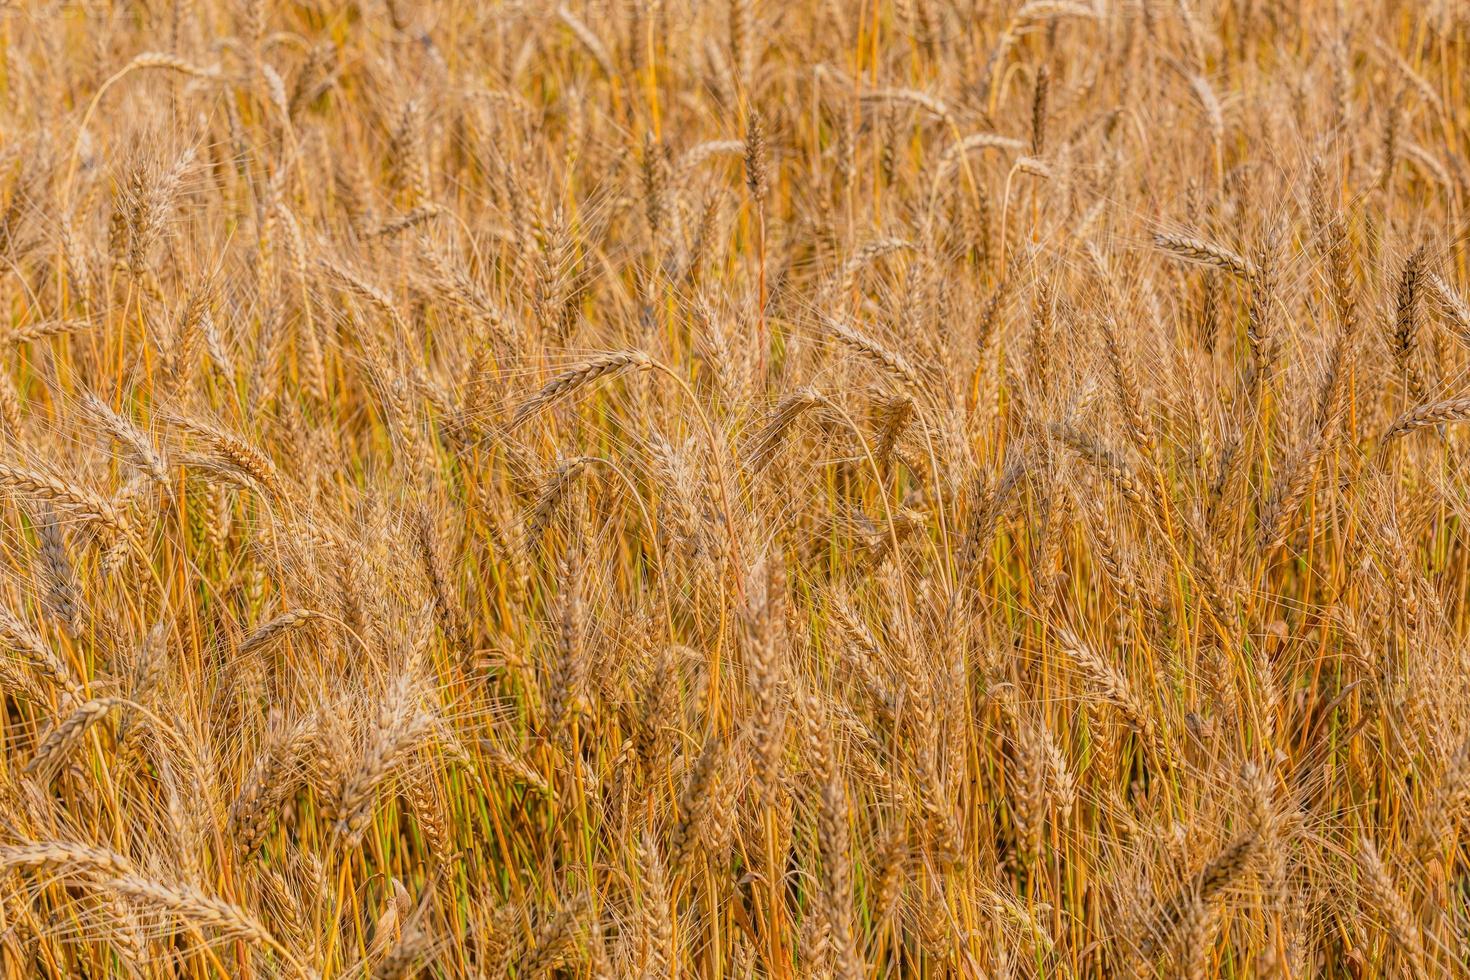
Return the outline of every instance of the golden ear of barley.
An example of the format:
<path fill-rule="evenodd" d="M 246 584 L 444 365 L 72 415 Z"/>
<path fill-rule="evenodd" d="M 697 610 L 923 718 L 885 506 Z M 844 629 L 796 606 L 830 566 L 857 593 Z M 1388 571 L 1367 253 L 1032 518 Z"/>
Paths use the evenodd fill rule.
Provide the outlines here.
<path fill-rule="evenodd" d="M 413 516 L 415 539 L 422 567 L 429 584 L 435 612 L 444 635 L 453 649 L 459 654 L 466 652 L 469 642 L 469 626 L 448 566 L 440 549 L 438 530 L 433 517 L 427 507 L 420 507 Z"/>
<path fill-rule="evenodd" d="M 1245 257 L 1223 246 L 1198 238 L 1167 233 L 1156 233 L 1153 240 L 1156 247 L 1178 257 L 1209 265 L 1231 274 L 1243 281 L 1250 281 L 1256 276 L 1256 269 Z"/>
<path fill-rule="evenodd" d="M 1407 157 L 1415 162 L 1424 175 L 1445 188 L 1453 187 L 1453 181 L 1447 168 L 1431 151 L 1416 143 L 1404 141 L 1402 147 Z"/>
<path fill-rule="evenodd" d="M 1213 137 L 1218 144 L 1223 139 L 1225 130 L 1224 114 L 1220 102 L 1207 78 L 1201 75 L 1191 74 L 1188 79 L 1191 88 L 1204 113 Z"/>
<path fill-rule="evenodd" d="M 273 496 L 253 475 L 227 460 L 212 454 L 186 452 L 179 455 L 178 460 L 191 477 L 196 477 L 206 482 L 211 491 L 219 491 L 218 495 L 211 498 L 210 505 L 222 509 L 210 515 L 212 518 L 228 518 L 229 497 L 224 488 L 233 487 L 269 498 Z M 222 542 L 228 531 L 226 519 L 221 534 L 221 527 L 211 525 L 207 532 L 211 541 Z"/>
<path fill-rule="evenodd" d="M 835 294 L 839 300 L 852 293 L 856 286 L 858 274 L 865 268 L 884 256 L 893 252 L 914 248 L 913 244 L 907 240 L 896 236 L 884 236 L 868 242 L 856 250 L 844 263 L 836 282 Z"/>
<path fill-rule="evenodd" d="M 122 514 L 113 504 L 94 492 L 46 473 L 0 462 L 0 487 L 22 496 L 51 503 L 63 507 L 82 520 L 97 523 L 115 536 L 124 537 L 130 530 L 130 525 Z"/>
<path fill-rule="evenodd" d="M 709 140 L 694 145 L 681 156 L 677 169 L 680 175 L 688 178 L 703 162 L 720 157 L 735 156 L 743 157 L 747 148 L 745 140 Z"/>
<path fill-rule="evenodd" d="M 549 798 L 553 795 L 553 790 L 546 778 L 529 765 L 525 760 L 491 739 L 482 739 L 479 744 L 480 751 L 491 766 L 506 776 L 523 783 L 541 796 Z"/>
<path fill-rule="evenodd" d="M 1070 0 L 1031 0 L 1016 11 L 1013 19 L 1016 24 L 1023 24 L 1028 22 L 1068 18 L 1095 20 L 1102 16 L 1099 10 L 1087 4 Z"/>
<path fill-rule="evenodd" d="M 12 379 L 8 370 L 0 370 L 0 444 L 17 444 L 24 434 L 24 410 L 21 395 Z"/>
<path fill-rule="evenodd" d="M 1460 397 L 1425 403 L 1407 411 L 1392 422 L 1381 437 L 1381 444 L 1385 446 L 1396 439 L 1420 429 L 1436 425 L 1470 420 L 1470 397 Z"/>
<path fill-rule="evenodd" d="M 671 911 L 670 896 L 665 866 L 657 842 L 652 833 L 645 831 L 639 838 L 637 849 L 638 867 L 642 877 L 639 910 L 640 939 L 645 951 L 648 966 L 644 976 L 667 976 L 677 956 L 676 934 Z"/>
<path fill-rule="evenodd" d="M 1416 819 L 1417 828 L 1414 843 L 1416 853 L 1426 864 L 1451 841 L 1456 827 L 1463 818 L 1470 815 L 1470 741 L 1465 741 L 1448 761 L 1442 773 L 1434 796 Z"/>
<path fill-rule="evenodd" d="M 1102 475 L 1112 482 L 1127 500 L 1140 508 L 1148 507 L 1150 490 L 1135 478 L 1126 461 L 1072 426 L 1055 422 L 1050 428 L 1052 435 L 1100 471 Z"/>
<path fill-rule="evenodd" d="M 864 92 L 861 98 L 866 102 L 906 104 L 924 110 L 939 120 L 948 123 L 953 117 L 950 109 L 943 101 L 925 92 L 915 89 L 891 87 Z"/>
<path fill-rule="evenodd" d="M 300 607 L 286 611 L 251 631 L 242 639 L 239 648 L 239 656 L 245 657 L 264 648 L 279 638 L 315 619 L 319 619 L 321 614 L 310 609 Z"/>
<path fill-rule="evenodd" d="M 239 469 L 277 499 L 285 499 L 285 488 L 275 464 L 266 454 L 237 435 L 211 423 L 182 416 L 171 416 L 171 420 L 192 434 L 201 438 L 222 461 Z"/>
<path fill-rule="evenodd" d="M 1138 946 L 1145 960 L 1152 959 L 1159 949 L 1167 946 L 1196 902 L 1208 908 L 1224 889 L 1230 886 L 1246 869 L 1257 851 L 1260 841 L 1256 833 L 1248 833 L 1235 840 L 1215 856 L 1194 878 L 1188 885 L 1173 895 L 1152 918 Z"/>
<path fill-rule="evenodd" d="M 206 894 L 193 886 L 167 883 L 135 874 L 122 874 L 102 882 L 102 887 L 173 913 L 194 925 L 215 930 L 222 934 L 234 936 L 262 946 L 279 946 L 262 924 L 243 908 Z"/>
<path fill-rule="evenodd" d="M 11 328 L 3 334 L 3 343 L 20 345 L 59 336 L 64 336 L 90 328 L 92 324 L 87 321 L 67 319 L 53 319 Z"/>
<path fill-rule="evenodd" d="M 1412 360 L 1417 344 L 1423 289 L 1426 272 L 1426 249 L 1421 246 L 1413 251 L 1406 260 L 1399 279 L 1395 300 L 1394 332 L 1392 339 L 1392 352 L 1401 369 L 1410 374 L 1410 385 L 1418 388 L 1417 379 L 1411 374 L 1418 369 Z M 1422 397 L 1421 391 L 1413 390 L 1416 397 Z"/>
<path fill-rule="evenodd" d="M 337 264 L 325 257 L 318 257 L 318 266 L 334 284 L 344 292 L 357 297 L 382 314 L 401 333 L 404 326 L 402 318 L 391 296 L 382 289 L 374 285 L 352 271 Z"/>
<path fill-rule="evenodd" d="M 546 723 L 548 730 L 558 737 L 565 735 L 567 725 L 583 712 L 590 665 L 585 643 L 586 605 L 584 601 L 580 547 L 573 545 L 567 558 L 561 562 L 558 577 L 558 599 L 555 661 L 546 698 Z"/>
<path fill-rule="evenodd" d="M 1015 165 L 1017 172 L 1048 181 L 1054 177 L 1055 173 L 1051 166 L 1041 159 L 1033 156 L 1022 156 L 1017 158 Z"/>
<path fill-rule="evenodd" d="M 131 420 L 114 411 L 92 393 L 88 392 L 83 395 L 83 404 L 87 412 L 98 421 L 111 437 L 125 448 L 130 462 L 161 487 L 168 488 L 171 484 L 168 460 L 147 435 Z"/>
<path fill-rule="evenodd" d="M 1258 406 L 1265 395 L 1276 361 L 1279 339 L 1274 333 L 1275 313 L 1279 305 L 1273 262 L 1263 246 L 1258 252 L 1256 266 L 1260 271 L 1248 290 L 1246 337 L 1251 357 L 1250 370 L 1246 380 L 1251 400 Z"/>
<path fill-rule="evenodd" d="M 1403 95 L 1401 91 L 1392 100 L 1385 114 L 1380 142 L 1381 146 L 1381 156 L 1378 184 L 1379 190 L 1387 190 L 1392 181 L 1393 174 L 1399 158 L 1399 130 L 1402 112 Z"/>
<path fill-rule="evenodd" d="M 510 425 L 514 429 L 544 409 L 601 379 L 609 378 L 629 369 L 645 370 L 652 367 L 652 360 L 639 350 L 623 350 L 596 356 L 585 361 L 551 379 L 537 392 L 518 406 L 513 414 Z"/>
<path fill-rule="evenodd" d="M 208 315 L 209 304 L 212 300 L 216 283 L 211 277 L 191 288 L 179 314 L 162 365 L 164 376 L 162 387 L 170 394 L 178 388 L 197 366 L 197 355 L 200 342 L 203 338 L 203 324 Z"/>
<path fill-rule="evenodd" d="M 1142 389 L 1131 353 L 1124 339 L 1121 326 L 1109 315 L 1101 321 L 1104 343 L 1104 352 L 1111 371 L 1115 394 L 1125 422 L 1127 431 L 1139 455 L 1145 459 L 1153 459 L 1156 446 L 1152 420 L 1145 406 Z"/>
<path fill-rule="evenodd" d="M 725 804 L 718 797 L 722 769 L 726 752 L 724 743 L 717 738 L 711 738 L 706 744 L 691 771 L 680 796 L 679 819 L 670 838 L 670 868 L 676 873 L 684 870 L 700 845 L 707 844 L 713 821 L 712 809 Z"/>
<path fill-rule="evenodd" d="M 1263 510 L 1261 520 L 1262 543 L 1265 550 L 1270 551 L 1284 543 L 1291 530 L 1291 524 L 1307 495 L 1328 447 L 1328 433 L 1317 432 L 1304 450 L 1288 463 L 1285 474 L 1288 478 L 1283 487 Z"/>
<path fill-rule="evenodd" d="M 218 76 L 219 69 L 213 66 L 201 67 L 175 55 L 165 52 L 144 52 L 134 57 L 127 67 L 131 68 L 146 69 L 152 68 L 172 70 L 198 78 L 213 78 Z"/>
<path fill-rule="evenodd" d="M 746 121 L 746 134 L 744 148 L 744 156 L 746 184 L 753 200 L 760 202 L 765 200 L 769 190 L 766 155 L 766 144 L 761 116 L 756 112 L 751 112 Z"/>
<path fill-rule="evenodd" d="M 822 882 L 821 901 L 823 917 L 830 932 L 837 975 L 842 980 L 859 980 L 864 974 L 857 951 L 853 925 L 849 809 L 841 772 L 826 721 L 817 707 L 818 716 L 809 718 L 812 751 L 818 778 L 817 808 L 817 837 L 822 860 Z"/>
<path fill-rule="evenodd" d="M 1457 329 L 1457 335 L 1463 344 L 1470 346 L 1470 306 L 1456 289 L 1438 273 L 1430 273 L 1427 278 L 1431 289 L 1436 294 L 1445 313 L 1453 322 Z"/>
<path fill-rule="evenodd" d="M 1139 698 L 1126 678 L 1091 647 L 1069 631 L 1062 631 L 1059 637 L 1063 653 L 1081 669 L 1101 698 L 1115 707 L 1128 723 L 1139 735 L 1144 744 L 1166 761 L 1173 759 L 1173 753 L 1160 731 L 1152 710 Z"/>
<path fill-rule="evenodd" d="M 936 185 L 945 183 L 955 173 L 963 159 L 973 152 L 986 149 L 993 149 L 1017 152 L 1025 150 L 1028 146 L 1024 141 L 991 132 L 979 132 L 965 137 L 945 151 L 935 170 L 935 181 Z"/>
<path fill-rule="evenodd" d="M 68 635 L 75 639 L 82 631 L 83 608 L 76 570 L 70 555 L 62 523 L 48 505 L 38 504 L 34 506 L 35 526 L 38 542 L 39 569 L 43 583 L 43 602 L 48 612 L 58 620 Z"/>
<path fill-rule="evenodd" d="M 542 535 L 551 523 L 551 519 L 567 496 L 568 492 L 578 478 L 596 461 L 596 457 L 578 456 L 560 463 L 542 484 L 526 522 L 522 544 L 528 554 L 533 554 L 540 545 Z"/>
<path fill-rule="evenodd" d="M 924 385 L 917 372 L 902 355 L 890 350 L 851 326 L 829 317 L 826 322 L 831 333 L 845 345 L 865 356 L 903 384 L 916 399 L 922 398 Z"/>
<path fill-rule="evenodd" d="M 69 690 L 74 684 L 72 672 L 38 632 L 7 610 L 0 609 L 0 640 L 22 659 L 29 663 L 51 682 L 63 690 Z"/>
<path fill-rule="evenodd" d="M 767 416 L 765 421 L 742 447 L 741 460 L 746 470 L 753 475 L 760 472 L 771 460 L 786 433 L 801 415 L 822 402 L 822 397 L 814 388 L 803 387 L 783 397 Z"/>
<path fill-rule="evenodd" d="M 394 236 L 446 213 L 446 209 L 441 205 L 428 201 L 395 218 L 389 219 L 367 233 L 368 238 L 384 238 Z"/>
<path fill-rule="evenodd" d="M 411 774 L 405 781 L 402 792 L 417 822 L 425 844 L 436 854 L 447 854 L 452 837 L 453 825 L 446 818 L 452 815 L 448 812 L 436 786 L 433 772 L 426 768 L 422 771 Z"/>
<path fill-rule="evenodd" d="M 301 785 L 301 777 L 295 768 L 317 739 L 321 731 L 317 716 L 310 714 L 298 721 L 283 735 L 270 735 L 251 766 L 250 772 L 230 808 L 229 824 L 243 850 L 249 854 L 260 846 L 280 804 Z"/>
<path fill-rule="evenodd" d="M 1411 968 L 1409 975 L 1420 977 L 1431 975 L 1426 971 L 1427 960 L 1421 927 L 1412 909 L 1399 892 L 1390 873 L 1372 841 L 1365 837 L 1360 840 L 1356 856 L 1358 865 L 1369 900 L 1383 920 L 1390 937 L 1399 949 Z"/>
<path fill-rule="evenodd" d="M 1032 125 L 1031 156 L 1040 158 L 1045 152 L 1050 73 L 1049 68 L 1044 64 L 1037 69 L 1034 84 L 1032 106 Z"/>
<path fill-rule="evenodd" d="M 663 771 L 669 762 L 665 750 L 669 742 L 669 722 L 679 710 L 679 679 L 677 655 L 688 653 L 686 648 L 665 648 L 650 666 L 640 692 L 638 720 L 634 736 L 634 755 L 646 769 Z"/>
<path fill-rule="evenodd" d="M 663 229 L 666 214 L 669 152 L 668 148 L 650 132 L 645 135 L 642 159 L 642 178 L 646 221 L 651 235 L 657 242 Z M 554 266 L 558 267 L 553 275 L 546 277 L 553 284 L 544 288 L 547 294 L 553 296 L 562 295 L 559 280 L 561 262 L 553 262 Z M 542 239 L 553 247 L 546 250 L 551 254 L 556 254 L 555 243 L 566 240 L 553 235 L 545 235 Z M 558 221 L 557 231 L 562 230 Z"/>
<path fill-rule="evenodd" d="M 0 846 L 0 868 L 19 868 L 35 871 L 43 870 L 61 874 L 88 874 L 119 875 L 131 873 L 133 869 L 132 863 L 126 856 L 104 847 L 59 841 L 36 841 Z"/>
<path fill-rule="evenodd" d="M 1049 786 L 1058 817 L 1064 822 L 1068 820 L 1076 803 L 1077 795 L 1077 783 L 1064 750 L 1056 738 L 1051 727 L 1043 721 L 1034 726 L 1034 734 L 1040 744 L 1041 755 L 1048 772 Z"/>
<path fill-rule="evenodd" d="M 369 733 L 356 765 L 343 783 L 340 794 L 340 814 L 335 829 L 352 847 L 357 845 L 371 818 L 377 789 L 397 768 L 421 739 L 430 733 L 434 726 L 433 720 L 419 704 L 412 677 L 403 674 L 386 695 L 380 707 L 376 724 Z"/>
<path fill-rule="evenodd" d="M 532 944 L 522 960 L 517 974 L 538 980 L 563 963 L 574 945 L 578 928 L 585 910 L 585 898 L 576 898 L 561 910 L 546 915 L 536 929 Z"/>
<path fill-rule="evenodd" d="M 104 697 L 87 701 L 74 710 L 51 730 L 38 748 L 35 755 L 26 768 L 28 774 L 40 773 L 47 782 L 52 778 L 68 754 L 85 736 L 87 732 L 104 718 L 115 707 L 129 704 L 125 699 L 114 697 Z"/>

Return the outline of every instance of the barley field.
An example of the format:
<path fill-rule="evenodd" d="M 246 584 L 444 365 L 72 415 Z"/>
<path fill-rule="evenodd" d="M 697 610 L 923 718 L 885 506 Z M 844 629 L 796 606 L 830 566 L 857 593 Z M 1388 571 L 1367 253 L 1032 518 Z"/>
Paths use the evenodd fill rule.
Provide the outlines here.
<path fill-rule="evenodd" d="M 0 978 L 27 978 L 1148 978 L 1470 977 L 1470 369 L 1470 8 L 1452 0 L 25 0 L 0 9 Z"/>

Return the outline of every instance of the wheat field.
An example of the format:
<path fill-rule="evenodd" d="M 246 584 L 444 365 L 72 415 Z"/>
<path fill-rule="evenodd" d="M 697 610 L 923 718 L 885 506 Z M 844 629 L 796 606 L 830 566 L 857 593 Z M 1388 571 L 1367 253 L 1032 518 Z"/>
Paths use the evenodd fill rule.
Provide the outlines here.
<path fill-rule="evenodd" d="M 25 0 L 0 7 L 0 972 L 13 978 L 1339 978 L 1470 976 L 1470 362 L 1470 10 L 1456 0 Z"/>

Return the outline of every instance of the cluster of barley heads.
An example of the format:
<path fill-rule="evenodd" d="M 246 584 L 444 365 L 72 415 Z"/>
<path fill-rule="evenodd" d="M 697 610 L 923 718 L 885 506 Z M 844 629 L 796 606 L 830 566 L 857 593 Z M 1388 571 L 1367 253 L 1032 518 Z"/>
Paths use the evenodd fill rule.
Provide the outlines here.
<path fill-rule="evenodd" d="M 0 9 L 0 972 L 10 978 L 549 978 L 1458 977 L 1470 972 L 1470 426 L 1470 17 L 1462 3 L 1340 0 L 29 0 Z"/>

